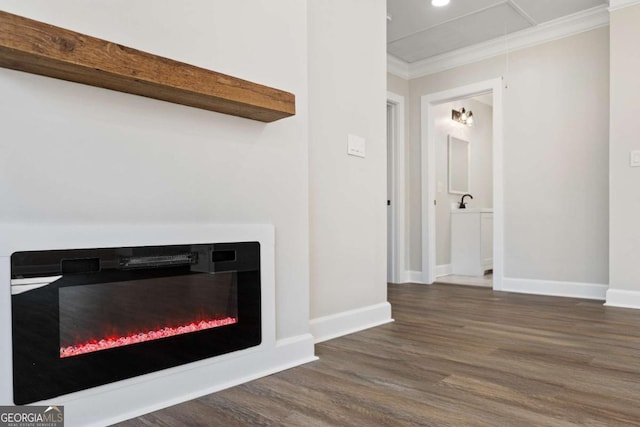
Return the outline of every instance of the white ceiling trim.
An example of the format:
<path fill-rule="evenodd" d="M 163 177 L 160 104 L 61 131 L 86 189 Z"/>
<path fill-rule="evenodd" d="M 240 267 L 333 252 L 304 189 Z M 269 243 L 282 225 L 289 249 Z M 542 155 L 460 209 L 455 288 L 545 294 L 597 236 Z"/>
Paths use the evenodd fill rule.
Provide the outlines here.
<path fill-rule="evenodd" d="M 387 70 L 393 74 L 406 79 L 411 79 L 433 74 L 461 66 L 477 62 L 514 51 L 556 40 L 609 25 L 609 7 L 604 5 L 545 23 L 482 43 L 439 55 L 409 64 L 395 57 L 387 55 L 395 60 L 392 67 L 390 63 Z M 640 0 L 619 0 L 617 1 L 640 3 Z M 408 70 L 408 78 L 404 72 L 405 66 Z M 611 0 L 613 5 L 616 0 Z"/>
<path fill-rule="evenodd" d="M 609 21 L 608 7 L 605 5 L 591 9 L 561 18 L 482 43 L 409 64 L 409 78 L 411 79 L 428 75 L 487 59 L 514 51 L 567 37 L 608 25 Z"/>
<path fill-rule="evenodd" d="M 609 10 L 612 11 L 640 4 L 640 0 L 610 0 L 610 5 Z"/>
<path fill-rule="evenodd" d="M 409 68 L 409 64 L 394 56 L 390 54 L 387 54 L 387 72 L 402 78 L 408 81 L 410 77 Z"/>

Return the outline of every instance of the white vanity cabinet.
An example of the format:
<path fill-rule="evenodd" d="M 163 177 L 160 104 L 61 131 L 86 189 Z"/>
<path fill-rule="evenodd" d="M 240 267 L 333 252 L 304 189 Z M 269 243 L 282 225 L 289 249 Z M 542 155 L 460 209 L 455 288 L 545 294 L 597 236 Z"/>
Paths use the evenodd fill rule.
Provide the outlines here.
<path fill-rule="evenodd" d="M 493 255 L 493 209 L 470 208 L 468 209 L 456 209 L 451 212 L 451 253 L 452 273 L 456 275 L 483 276 L 487 270 L 492 269 Z"/>

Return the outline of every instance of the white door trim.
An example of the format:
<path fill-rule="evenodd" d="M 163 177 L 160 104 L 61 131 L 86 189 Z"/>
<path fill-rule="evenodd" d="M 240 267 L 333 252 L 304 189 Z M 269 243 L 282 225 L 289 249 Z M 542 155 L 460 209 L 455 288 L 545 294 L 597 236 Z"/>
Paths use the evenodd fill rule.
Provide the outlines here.
<path fill-rule="evenodd" d="M 392 231 L 391 229 L 393 246 L 388 249 L 392 258 L 392 276 L 394 283 L 403 283 L 408 281 L 405 263 L 405 229 L 405 196 L 405 149 L 406 145 L 405 128 L 405 97 L 391 92 L 387 92 L 387 104 L 392 107 L 393 127 L 391 134 L 392 153 L 393 157 L 392 162 L 394 166 L 392 173 L 392 178 L 393 182 L 391 199 Z"/>
<path fill-rule="evenodd" d="M 435 220 L 436 180 L 435 141 L 435 130 L 432 124 L 436 105 L 489 92 L 493 92 L 493 208 L 494 212 L 493 241 L 493 290 L 502 290 L 502 280 L 504 276 L 504 217 L 503 146 L 503 125 L 504 121 L 503 96 L 503 86 L 502 77 L 480 82 L 440 92 L 428 94 L 421 97 L 421 166 L 422 200 L 421 222 L 422 226 L 422 279 L 424 283 L 431 284 L 436 280 L 436 242 L 435 235 L 436 227 Z"/>

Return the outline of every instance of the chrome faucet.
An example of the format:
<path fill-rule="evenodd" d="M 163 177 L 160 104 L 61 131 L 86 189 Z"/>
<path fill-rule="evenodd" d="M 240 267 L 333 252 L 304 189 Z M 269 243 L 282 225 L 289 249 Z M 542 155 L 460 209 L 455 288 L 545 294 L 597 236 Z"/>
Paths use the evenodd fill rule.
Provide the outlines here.
<path fill-rule="evenodd" d="M 464 209 L 466 208 L 465 197 L 470 197 L 468 198 L 473 199 L 473 196 L 470 194 L 464 194 L 462 197 L 460 202 L 459 203 L 459 209 Z"/>

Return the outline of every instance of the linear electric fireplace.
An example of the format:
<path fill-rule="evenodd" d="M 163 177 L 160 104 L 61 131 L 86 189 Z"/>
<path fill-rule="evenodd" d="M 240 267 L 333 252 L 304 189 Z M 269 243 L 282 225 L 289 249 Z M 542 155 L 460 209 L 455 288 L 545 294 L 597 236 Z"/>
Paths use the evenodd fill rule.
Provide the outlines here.
<path fill-rule="evenodd" d="M 256 242 L 228 243 L 14 252 L 11 258 L 11 292 L 14 404 L 26 404 L 259 345 L 261 341 L 260 243 Z"/>

